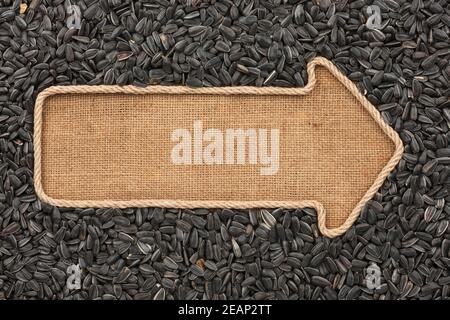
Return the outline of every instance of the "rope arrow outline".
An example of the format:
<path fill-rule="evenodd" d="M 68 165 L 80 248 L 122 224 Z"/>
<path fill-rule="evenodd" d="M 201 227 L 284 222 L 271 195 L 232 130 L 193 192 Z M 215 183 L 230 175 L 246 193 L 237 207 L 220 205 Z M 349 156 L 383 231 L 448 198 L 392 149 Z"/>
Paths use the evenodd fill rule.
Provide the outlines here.
<path fill-rule="evenodd" d="M 53 86 L 42 91 L 37 97 L 34 112 L 34 151 L 35 155 L 34 170 L 34 178 L 36 195 L 44 202 L 58 207 L 93 207 L 97 208 L 108 207 L 113 208 L 144 207 L 179 208 L 183 209 L 192 208 L 230 208 L 239 209 L 262 208 L 301 208 L 310 207 L 316 209 L 318 218 L 318 228 L 323 235 L 331 238 L 339 236 L 346 232 L 358 218 L 362 209 L 367 202 L 372 199 L 390 173 L 400 161 L 404 151 L 404 146 L 397 132 L 385 122 L 376 108 L 369 102 L 352 81 L 347 78 L 331 61 L 318 56 L 307 64 L 308 83 L 305 87 L 297 88 L 285 88 L 267 87 L 263 88 L 247 86 L 204 88 L 193 89 L 183 86 L 168 86 L 154 85 L 143 88 L 132 86 L 110 86 L 106 85 L 92 86 L 85 85 L 75 86 Z M 378 175 L 374 182 L 355 207 L 342 225 L 335 228 L 326 228 L 326 211 L 321 203 L 314 200 L 292 201 L 206 201 L 200 200 L 196 201 L 182 200 L 127 200 L 123 201 L 109 200 L 74 200 L 54 199 L 45 193 L 42 183 L 41 147 L 42 129 L 42 116 L 45 99 L 53 95 L 64 94 L 111 93 L 140 94 L 192 94 L 237 95 L 304 95 L 310 93 L 314 88 L 317 81 L 315 71 L 316 66 L 324 66 L 341 83 L 346 87 L 361 104 L 394 144 L 395 148 L 393 155 Z"/>

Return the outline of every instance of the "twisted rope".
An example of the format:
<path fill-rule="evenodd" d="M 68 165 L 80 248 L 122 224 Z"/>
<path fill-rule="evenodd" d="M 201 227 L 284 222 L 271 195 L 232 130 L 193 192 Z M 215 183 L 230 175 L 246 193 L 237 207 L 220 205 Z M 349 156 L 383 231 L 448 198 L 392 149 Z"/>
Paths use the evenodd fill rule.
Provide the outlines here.
<path fill-rule="evenodd" d="M 350 228 L 359 216 L 362 209 L 367 202 L 371 200 L 389 174 L 395 167 L 401 159 L 404 149 L 403 144 L 399 136 L 383 119 L 377 110 L 360 92 L 354 83 L 341 73 L 333 63 L 325 58 L 317 57 L 307 64 L 308 84 L 301 88 L 283 88 L 267 87 L 263 88 L 246 86 L 230 87 L 202 88 L 193 89 L 183 86 L 162 86 L 158 85 L 141 88 L 133 86 L 88 86 L 84 85 L 76 86 L 56 86 L 48 88 L 39 94 L 36 101 L 34 114 L 35 118 L 34 125 L 34 149 L 35 153 L 34 176 L 36 193 L 43 202 L 62 207 L 115 207 L 119 208 L 132 207 L 194 208 L 239 208 L 243 209 L 256 208 L 272 208 L 281 207 L 289 209 L 311 207 L 317 211 L 319 231 L 325 236 L 332 238 L 343 234 Z M 196 201 L 174 200 L 141 200 L 137 199 L 124 201 L 106 200 L 74 200 L 54 199 L 46 195 L 42 185 L 41 161 L 42 111 L 45 99 L 53 95 L 62 94 L 114 93 L 137 94 L 159 94 L 242 95 L 302 95 L 310 93 L 314 88 L 317 81 L 315 71 L 316 66 L 322 66 L 326 68 L 352 93 L 383 131 L 393 142 L 395 146 L 394 154 L 378 175 L 373 183 L 352 211 L 343 224 L 335 228 L 326 228 L 326 211 L 322 204 L 315 200 L 293 201 Z"/>

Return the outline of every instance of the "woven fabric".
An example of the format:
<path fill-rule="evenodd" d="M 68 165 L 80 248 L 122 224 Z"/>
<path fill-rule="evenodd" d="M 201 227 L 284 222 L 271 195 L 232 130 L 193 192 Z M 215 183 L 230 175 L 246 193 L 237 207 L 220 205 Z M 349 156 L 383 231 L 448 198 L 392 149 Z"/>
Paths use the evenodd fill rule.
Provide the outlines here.
<path fill-rule="evenodd" d="M 42 132 L 40 138 L 41 181 L 43 192 L 52 199 L 102 201 L 166 200 L 187 201 L 202 201 L 261 202 L 274 201 L 294 203 L 304 200 L 314 200 L 320 202 L 327 212 L 326 225 L 332 228 L 342 225 L 378 176 L 395 151 L 395 145 L 351 92 L 324 67 L 316 67 L 317 82 L 312 93 L 299 95 L 285 95 L 167 94 L 156 93 L 140 94 L 115 93 L 57 94 L 46 97 L 42 107 Z M 279 130 L 279 169 L 274 175 L 261 175 L 262 164 L 205 164 L 175 165 L 171 159 L 171 152 L 176 143 L 171 140 L 172 131 L 183 128 L 193 132 L 193 123 L 202 120 L 203 131 L 213 128 L 226 132 L 230 128 Z"/>

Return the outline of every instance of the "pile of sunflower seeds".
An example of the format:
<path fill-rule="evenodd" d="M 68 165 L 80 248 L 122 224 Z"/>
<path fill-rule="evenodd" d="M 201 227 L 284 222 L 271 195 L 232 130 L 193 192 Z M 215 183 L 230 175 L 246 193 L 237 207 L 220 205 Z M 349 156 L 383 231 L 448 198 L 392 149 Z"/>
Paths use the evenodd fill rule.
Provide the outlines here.
<path fill-rule="evenodd" d="M 450 295 L 450 39 L 450 2 L 446 0 L 160 0 L 0 0 L 0 299 L 324 299 L 448 299 Z M 52 85 L 101 84 L 166 85 L 181 84 L 193 87 L 241 85 L 294 87 L 307 84 L 306 63 L 317 55 L 331 59 L 359 88 L 379 110 L 384 118 L 400 135 L 405 145 L 405 153 L 399 164 L 350 230 L 342 236 L 332 239 L 320 236 L 314 210 L 189 210 L 149 208 L 137 209 L 60 209 L 43 204 L 36 197 L 33 187 L 33 107 L 37 93 Z M 74 275 L 67 270 L 75 265 L 81 268 L 80 282 L 68 282 Z M 381 15 L 378 25 L 366 24 L 377 7 Z"/>

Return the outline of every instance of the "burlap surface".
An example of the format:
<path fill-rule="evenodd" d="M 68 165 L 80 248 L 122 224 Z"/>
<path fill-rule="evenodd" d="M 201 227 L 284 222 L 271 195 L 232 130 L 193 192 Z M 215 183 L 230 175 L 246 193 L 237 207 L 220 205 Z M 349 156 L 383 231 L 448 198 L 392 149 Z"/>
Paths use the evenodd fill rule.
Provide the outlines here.
<path fill-rule="evenodd" d="M 349 83 L 341 83 L 326 65 L 318 63 L 315 72 L 317 80 L 312 92 L 296 94 L 273 91 L 269 94 L 230 94 L 209 92 L 200 94 L 193 89 L 184 89 L 185 93 L 160 93 L 157 88 L 144 94 L 124 93 L 101 93 L 94 88 L 84 94 L 70 93 L 70 87 L 48 95 L 42 102 L 38 143 L 39 161 L 38 193 L 47 201 L 60 206 L 130 206 L 231 207 L 256 207 L 273 206 L 296 207 L 323 205 L 326 211 L 326 228 L 332 230 L 342 227 L 357 206 L 361 207 L 371 197 L 401 156 L 396 133 L 367 110 L 368 101 L 363 105 L 353 88 L 348 88 Z M 225 133 L 227 129 L 279 129 L 279 169 L 275 175 L 260 175 L 261 164 L 239 164 L 207 165 L 203 164 L 177 165 L 171 162 L 171 152 L 176 143 L 170 140 L 173 130 L 184 128 L 193 132 L 193 122 L 201 119 L 204 130 L 215 128 Z"/>

